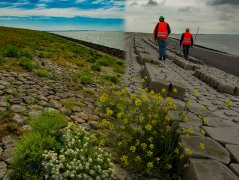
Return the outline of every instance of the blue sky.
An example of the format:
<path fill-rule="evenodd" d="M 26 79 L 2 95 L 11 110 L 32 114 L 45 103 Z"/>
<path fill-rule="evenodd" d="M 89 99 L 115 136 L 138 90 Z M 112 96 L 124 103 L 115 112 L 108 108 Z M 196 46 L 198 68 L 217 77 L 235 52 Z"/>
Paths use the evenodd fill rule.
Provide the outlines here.
<path fill-rule="evenodd" d="M 5 26 L 26 28 L 30 29 L 47 30 L 49 31 L 54 30 L 100 30 L 109 31 L 124 30 L 124 18 L 125 0 L 0 0 L 0 26 Z"/>

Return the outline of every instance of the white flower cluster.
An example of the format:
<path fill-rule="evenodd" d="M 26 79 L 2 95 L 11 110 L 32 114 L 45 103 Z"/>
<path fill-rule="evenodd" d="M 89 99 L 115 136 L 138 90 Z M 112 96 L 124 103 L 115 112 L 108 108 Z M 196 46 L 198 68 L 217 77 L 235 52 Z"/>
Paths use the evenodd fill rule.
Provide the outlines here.
<path fill-rule="evenodd" d="M 74 123 L 69 123 L 69 125 L 64 129 L 63 134 L 63 147 L 59 153 L 52 151 L 45 151 L 43 155 L 43 160 L 42 164 L 46 172 L 45 178 L 48 179 L 83 179 L 85 180 L 90 179 L 94 180 L 107 179 L 111 179 L 113 170 L 113 165 L 111 161 L 111 155 L 103 149 L 98 147 L 93 146 L 93 139 L 94 137 Z"/>

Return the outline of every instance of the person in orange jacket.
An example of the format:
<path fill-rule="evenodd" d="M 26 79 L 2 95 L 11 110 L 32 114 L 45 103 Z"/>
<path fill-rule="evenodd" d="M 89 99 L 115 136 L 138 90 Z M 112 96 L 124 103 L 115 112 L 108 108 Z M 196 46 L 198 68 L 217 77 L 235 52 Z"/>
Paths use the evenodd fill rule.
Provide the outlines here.
<path fill-rule="evenodd" d="M 188 60 L 189 52 L 190 47 L 193 47 L 193 35 L 190 33 L 190 29 L 188 28 L 186 28 L 186 32 L 182 34 L 180 42 L 180 48 L 182 44 L 183 46 L 183 52 L 185 60 Z"/>
<path fill-rule="evenodd" d="M 168 23 L 164 21 L 166 19 L 162 16 L 160 16 L 159 19 L 159 21 L 155 27 L 154 30 L 153 34 L 155 39 L 156 40 L 158 41 L 159 51 L 159 60 L 166 60 L 166 55 L 167 41 L 168 37 L 171 32 L 171 31 L 170 27 Z"/>

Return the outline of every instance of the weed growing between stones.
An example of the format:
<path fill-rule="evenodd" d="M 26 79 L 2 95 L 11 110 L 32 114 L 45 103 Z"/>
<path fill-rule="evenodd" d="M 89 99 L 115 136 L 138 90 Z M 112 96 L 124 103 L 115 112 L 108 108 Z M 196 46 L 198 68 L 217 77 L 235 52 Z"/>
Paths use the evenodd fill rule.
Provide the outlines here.
<path fill-rule="evenodd" d="M 185 155 L 191 156 L 192 152 L 188 147 L 185 153 L 182 152 L 183 146 L 179 139 L 181 130 L 180 123 L 184 121 L 187 116 L 187 113 L 186 109 L 182 110 L 177 117 L 172 117 L 173 112 L 179 112 L 178 108 L 171 97 L 163 98 L 160 94 L 156 94 L 152 91 L 148 92 L 148 90 L 139 88 L 137 94 L 128 92 L 130 91 L 126 88 L 122 89 L 114 87 L 102 91 L 104 92 L 99 99 L 99 114 L 102 118 L 99 124 L 100 129 L 97 131 L 102 138 L 101 145 L 106 145 L 111 149 L 116 161 L 123 167 L 131 171 L 136 177 L 141 179 L 150 177 L 154 177 L 162 179 L 170 179 L 179 175 L 183 169 L 188 167 L 187 163 L 183 164 L 177 172 L 175 170 L 176 166 L 174 162 L 178 159 L 183 159 Z M 199 144 L 202 148 L 206 146 L 203 143 L 203 142 Z M 165 93 L 163 89 L 161 93 Z"/>

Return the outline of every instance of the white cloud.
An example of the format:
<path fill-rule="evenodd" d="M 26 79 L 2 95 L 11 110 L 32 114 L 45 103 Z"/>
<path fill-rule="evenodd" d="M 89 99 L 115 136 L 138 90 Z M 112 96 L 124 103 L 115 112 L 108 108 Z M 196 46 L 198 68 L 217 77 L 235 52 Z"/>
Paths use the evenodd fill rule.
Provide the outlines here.
<path fill-rule="evenodd" d="M 197 28 L 200 27 L 200 33 L 238 33 L 239 27 L 237 18 L 239 15 L 239 11 L 235 7 L 231 6 L 211 6 L 207 4 L 207 0 L 176 0 L 154 0 L 158 4 L 154 6 L 149 6 L 145 5 L 150 1 L 148 0 L 128 0 L 126 10 L 126 31 L 152 32 L 157 22 L 160 15 L 164 16 L 171 26 L 173 33 L 182 33 L 186 27 L 191 27 L 192 32 L 196 32 Z M 229 16 L 232 19 L 228 20 Z M 227 17 L 224 17 L 226 13 Z"/>
<path fill-rule="evenodd" d="M 91 9 L 83 10 L 75 8 L 53 8 L 47 9 L 43 8 L 33 9 L 25 10 L 27 9 L 13 8 L 0 8 L 0 16 L 8 16 L 15 17 L 13 16 L 20 17 L 38 16 L 49 17 L 62 17 L 71 18 L 79 16 L 83 17 L 102 18 L 123 18 L 124 12 L 125 11 L 121 8 L 111 7 L 113 8 L 106 9 L 100 8 L 102 9 Z"/>

